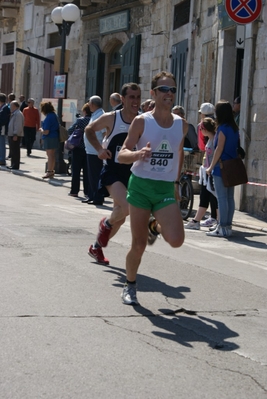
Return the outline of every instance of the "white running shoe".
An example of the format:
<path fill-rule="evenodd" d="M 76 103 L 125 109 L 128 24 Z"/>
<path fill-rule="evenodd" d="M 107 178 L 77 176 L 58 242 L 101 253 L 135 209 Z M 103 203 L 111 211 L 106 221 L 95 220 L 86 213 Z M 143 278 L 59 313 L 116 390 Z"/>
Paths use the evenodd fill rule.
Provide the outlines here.
<path fill-rule="evenodd" d="M 200 222 L 196 222 L 198 221 L 194 222 L 192 219 L 191 221 L 187 223 L 184 227 L 185 229 L 200 230 Z"/>
<path fill-rule="evenodd" d="M 136 284 L 134 284 L 126 283 L 124 286 L 123 291 L 121 295 L 122 300 L 124 304 L 131 305 L 139 305 L 136 294 Z"/>
<path fill-rule="evenodd" d="M 216 230 L 207 232 L 206 234 L 207 236 L 220 237 L 229 237 L 231 235 L 229 231 L 228 227 L 222 227 L 219 225 L 218 224 Z"/>

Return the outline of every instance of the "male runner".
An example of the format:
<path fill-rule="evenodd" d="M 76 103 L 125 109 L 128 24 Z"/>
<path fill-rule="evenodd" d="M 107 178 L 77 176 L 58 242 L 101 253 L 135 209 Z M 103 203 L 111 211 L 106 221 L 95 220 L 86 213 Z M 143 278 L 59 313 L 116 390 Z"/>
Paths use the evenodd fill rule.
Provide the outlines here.
<path fill-rule="evenodd" d="M 132 240 L 131 248 L 126 258 L 126 276 L 127 280 L 122 293 L 122 300 L 125 304 L 134 305 L 138 304 L 136 293 L 136 277 L 143 253 L 146 247 L 148 235 L 148 221 L 152 213 L 161 227 L 161 233 L 164 239 L 174 248 L 180 247 L 184 240 L 184 228 L 180 210 L 175 197 L 180 198 L 178 185 L 182 166 L 184 137 L 189 129 L 186 121 L 180 117 L 171 113 L 175 98 L 176 88 L 175 77 L 170 73 L 163 71 L 153 77 L 151 87 L 151 94 L 155 102 L 155 108 L 151 111 L 136 117 L 130 127 L 128 135 L 123 145 L 118 157 L 119 162 L 127 164 L 134 163 L 131 169 L 132 174 L 129 180 L 127 198 L 129 206 Z M 133 151 L 134 146 L 138 149 Z"/>
<path fill-rule="evenodd" d="M 98 234 L 95 243 L 89 247 L 88 254 L 101 264 L 108 265 L 109 261 L 103 254 L 102 247 L 106 247 L 110 238 L 114 236 L 124 222 L 126 217 L 129 213 L 129 206 L 126 200 L 126 193 L 128 182 L 131 172 L 131 164 L 123 165 L 119 164 L 117 159 L 118 153 L 127 135 L 129 127 L 134 118 L 138 115 L 141 99 L 141 91 L 139 86 L 135 83 L 128 83 L 123 85 L 121 94 L 122 98 L 123 108 L 117 111 L 104 114 L 91 124 L 85 128 L 86 137 L 98 152 L 98 157 L 104 161 L 104 165 L 100 177 L 100 189 L 107 197 L 108 193 L 113 199 L 113 210 L 109 218 L 104 218 L 100 221 Z M 95 132 L 106 128 L 106 134 L 101 145 L 98 141 Z"/>

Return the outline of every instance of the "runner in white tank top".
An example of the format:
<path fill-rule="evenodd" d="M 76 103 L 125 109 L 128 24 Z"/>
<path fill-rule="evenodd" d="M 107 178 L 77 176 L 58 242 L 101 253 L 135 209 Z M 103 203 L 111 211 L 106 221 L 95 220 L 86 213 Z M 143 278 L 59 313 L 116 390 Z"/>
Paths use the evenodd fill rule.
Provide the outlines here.
<path fill-rule="evenodd" d="M 149 113 L 137 116 L 131 124 L 127 137 L 118 156 L 119 162 L 127 164 L 133 163 L 132 172 L 128 185 L 127 199 L 129 203 L 132 239 L 132 246 L 126 258 L 126 282 L 122 294 L 123 303 L 133 305 L 138 304 L 136 293 L 136 278 L 139 265 L 147 243 L 148 235 L 148 224 L 151 213 L 153 214 L 160 226 L 162 236 L 172 247 L 177 248 L 183 244 L 184 238 L 184 228 L 180 210 L 176 198 L 180 199 L 178 183 L 183 162 L 183 142 L 189 126 L 186 121 L 171 113 L 175 98 L 176 88 L 175 76 L 164 71 L 155 76 L 152 80 L 151 88 L 151 94 L 155 102 L 155 108 Z M 133 151 L 135 146 L 138 151 Z"/>

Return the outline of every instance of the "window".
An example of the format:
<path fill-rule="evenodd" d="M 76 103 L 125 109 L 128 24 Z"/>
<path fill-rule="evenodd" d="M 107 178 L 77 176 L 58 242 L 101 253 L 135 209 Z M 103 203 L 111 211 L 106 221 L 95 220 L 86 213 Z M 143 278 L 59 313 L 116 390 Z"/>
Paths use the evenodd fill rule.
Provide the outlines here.
<path fill-rule="evenodd" d="M 14 64 L 12 63 L 4 63 L 6 64 L 2 64 L 2 68 L 1 85 L 1 91 L 4 93 L 9 93 L 13 91 L 13 74 Z"/>
<path fill-rule="evenodd" d="M 62 43 L 62 39 L 58 32 L 53 33 L 49 34 L 48 41 L 48 48 L 60 47 Z"/>
<path fill-rule="evenodd" d="M 13 55 L 14 53 L 14 42 L 10 42 L 8 43 L 4 43 L 4 48 L 3 55 L 7 56 L 9 55 Z"/>
<path fill-rule="evenodd" d="M 33 26 L 33 16 L 34 4 L 32 3 L 26 3 L 24 6 L 24 30 L 27 31 L 31 30 Z"/>
<path fill-rule="evenodd" d="M 190 13 L 190 0 L 186 0 L 176 5 L 174 9 L 174 15 L 173 30 L 177 29 L 182 26 L 188 23 L 189 23 Z"/>
<path fill-rule="evenodd" d="M 199 103 L 207 102 L 214 103 L 215 80 L 216 71 L 216 65 L 214 61 L 215 47 L 215 42 L 213 41 L 202 44 L 201 62 L 200 66 L 201 68 L 200 73 L 199 96 Z M 227 58 L 230 59 L 230 57 Z"/>
<path fill-rule="evenodd" d="M 188 49 L 188 39 L 180 42 L 172 46 L 172 70 L 171 70 L 174 75 L 176 79 L 177 85 L 177 90 L 175 102 L 177 104 L 184 106 L 185 86 L 186 72 L 186 68 Z"/>

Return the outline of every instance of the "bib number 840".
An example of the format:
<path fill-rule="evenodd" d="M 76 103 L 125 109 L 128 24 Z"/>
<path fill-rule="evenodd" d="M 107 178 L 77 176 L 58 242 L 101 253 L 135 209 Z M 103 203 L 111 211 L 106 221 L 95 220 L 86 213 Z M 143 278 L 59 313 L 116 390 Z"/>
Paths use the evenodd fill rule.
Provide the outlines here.
<path fill-rule="evenodd" d="M 166 159 L 158 159 L 152 158 L 150 162 L 150 165 L 155 166 L 155 165 L 160 166 L 167 166 L 168 164 L 168 160 Z"/>

